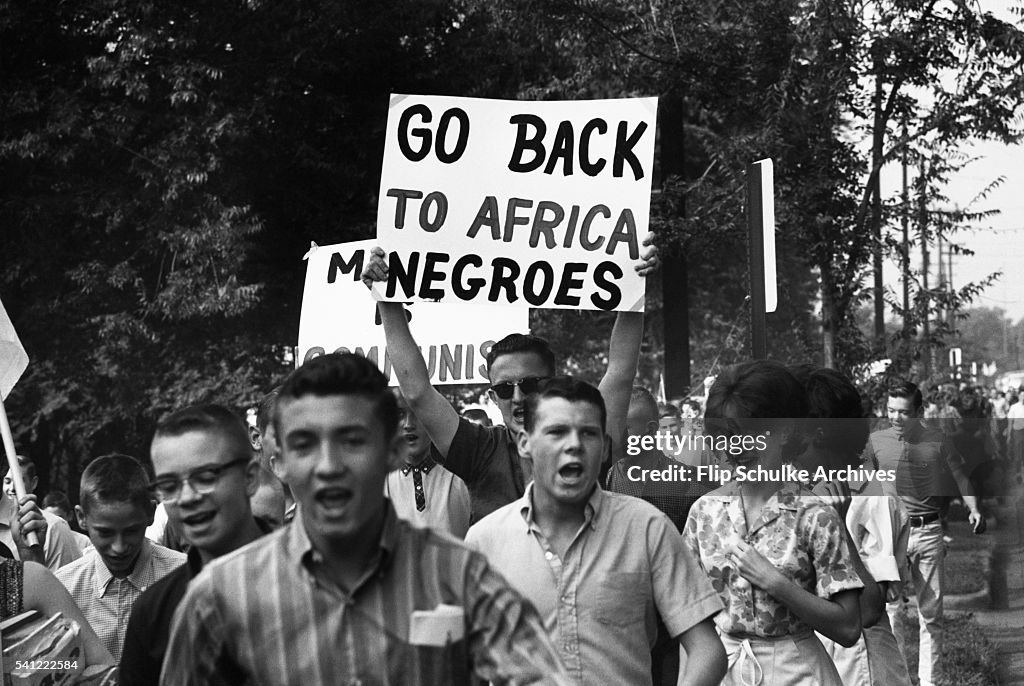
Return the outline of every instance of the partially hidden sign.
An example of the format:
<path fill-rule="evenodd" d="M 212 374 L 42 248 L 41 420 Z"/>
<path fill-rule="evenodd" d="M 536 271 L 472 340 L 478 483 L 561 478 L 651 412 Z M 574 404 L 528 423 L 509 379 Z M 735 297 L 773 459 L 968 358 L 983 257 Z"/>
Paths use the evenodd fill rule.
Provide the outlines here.
<path fill-rule="evenodd" d="M 27 354 L 1 301 L 0 303 L 0 400 L 5 399 L 11 391 L 27 367 L 29 359 Z"/>
<path fill-rule="evenodd" d="M 384 332 L 376 308 L 376 300 L 360 279 L 363 265 L 377 241 L 367 240 L 317 247 L 309 253 L 300 321 L 297 365 L 319 354 L 342 351 L 359 353 L 376 362 L 388 378 L 391 385 L 398 385 L 387 352 Z M 487 383 L 485 355 L 495 341 L 513 332 L 528 333 L 528 309 L 520 307 L 491 307 L 473 304 L 450 304 L 417 303 L 407 306 L 410 329 L 424 356 L 433 385 Z"/>
<path fill-rule="evenodd" d="M 389 279 L 373 286 L 378 297 L 387 300 L 518 305 L 531 307 L 642 311 L 644 306 L 644 279 L 635 273 L 649 225 L 651 182 L 656 125 L 657 98 L 579 101 L 526 102 L 431 96 L 391 95 L 377 217 L 377 239 L 388 254 Z"/>

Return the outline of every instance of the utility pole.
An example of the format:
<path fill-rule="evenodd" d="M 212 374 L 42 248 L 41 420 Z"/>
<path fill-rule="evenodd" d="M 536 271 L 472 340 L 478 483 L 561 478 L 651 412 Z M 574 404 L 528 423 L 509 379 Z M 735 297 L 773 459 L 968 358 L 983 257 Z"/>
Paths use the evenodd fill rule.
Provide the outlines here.
<path fill-rule="evenodd" d="M 910 206 L 908 176 L 907 129 L 906 118 L 904 115 L 902 129 L 902 148 L 901 155 L 902 177 L 902 191 L 901 195 L 902 205 L 901 220 L 902 238 L 901 261 L 902 259 L 903 330 L 902 335 L 905 343 L 909 340 L 910 294 L 910 270 L 909 225 Z"/>
<path fill-rule="evenodd" d="M 681 397 L 687 394 L 690 388 L 689 293 L 687 258 L 682 248 L 664 255 L 661 273 L 663 337 L 664 355 L 663 368 L 664 390 L 666 399 Z M 671 92 L 660 99 L 659 124 L 661 128 L 661 166 L 662 182 L 673 176 L 683 176 L 685 172 L 684 105 L 681 93 Z M 680 207 L 680 216 L 685 213 L 684 205 Z"/>
<path fill-rule="evenodd" d="M 932 349 L 930 339 L 930 309 L 929 286 L 929 265 L 927 220 L 926 167 L 923 155 L 919 161 L 918 194 L 918 220 L 922 251 L 922 289 L 923 309 L 922 313 L 923 323 L 923 341 L 925 348 L 923 356 L 924 368 L 924 379 L 930 379 L 932 366 Z"/>

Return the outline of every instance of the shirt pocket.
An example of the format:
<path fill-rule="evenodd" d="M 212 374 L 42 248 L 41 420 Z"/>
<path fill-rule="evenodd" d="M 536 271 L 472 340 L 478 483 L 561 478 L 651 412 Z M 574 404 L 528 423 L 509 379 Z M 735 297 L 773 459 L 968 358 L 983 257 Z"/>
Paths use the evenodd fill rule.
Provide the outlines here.
<path fill-rule="evenodd" d="M 649 573 L 639 572 L 608 572 L 601 578 L 595 600 L 595 618 L 603 624 L 620 627 L 632 627 L 638 630 L 643 627 L 646 610 L 651 595 L 650 590 L 651 579 Z"/>

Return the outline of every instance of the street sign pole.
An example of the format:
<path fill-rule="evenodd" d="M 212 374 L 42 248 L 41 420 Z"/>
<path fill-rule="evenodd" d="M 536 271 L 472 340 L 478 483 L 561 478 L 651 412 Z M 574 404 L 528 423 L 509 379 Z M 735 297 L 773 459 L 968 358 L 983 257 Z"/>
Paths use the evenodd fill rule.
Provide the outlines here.
<path fill-rule="evenodd" d="M 751 337 L 753 359 L 767 359 L 767 336 L 766 313 L 775 311 L 777 307 L 777 283 L 776 270 L 773 165 L 771 159 L 764 159 L 749 165 L 747 169 L 747 218 L 749 237 L 749 250 Z"/>

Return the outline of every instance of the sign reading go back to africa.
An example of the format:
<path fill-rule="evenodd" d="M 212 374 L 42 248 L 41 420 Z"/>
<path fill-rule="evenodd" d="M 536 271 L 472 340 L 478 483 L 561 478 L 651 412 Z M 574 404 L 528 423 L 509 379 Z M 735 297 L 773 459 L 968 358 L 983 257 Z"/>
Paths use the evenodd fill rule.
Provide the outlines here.
<path fill-rule="evenodd" d="M 388 253 L 388 280 L 373 286 L 377 296 L 385 300 L 416 300 L 446 303 L 512 304 L 532 307 L 643 311 L 644 279 L 633 272 L 649 229 L 649 210 L 657 98 L 560 102 L 526 102 L 426 96 L 392 95 L 390 104 L 377 218 L 377 240 Z"/>

